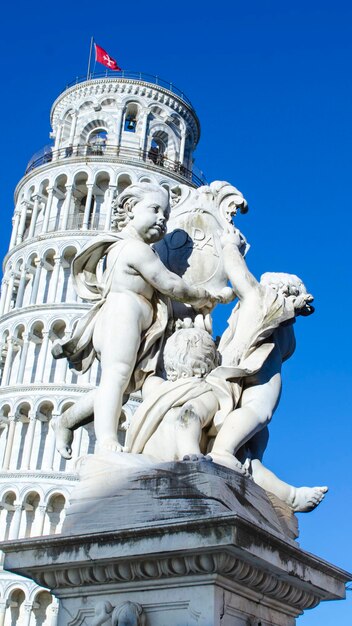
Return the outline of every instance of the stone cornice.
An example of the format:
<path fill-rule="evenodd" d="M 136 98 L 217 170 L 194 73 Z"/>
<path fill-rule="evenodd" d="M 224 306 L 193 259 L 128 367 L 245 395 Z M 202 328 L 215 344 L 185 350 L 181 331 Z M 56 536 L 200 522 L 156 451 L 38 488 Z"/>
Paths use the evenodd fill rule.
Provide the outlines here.
<path fill-rule="evenodd" d="M 18 309 L 14 309 L 0 317 L 0 323 L 7 321 L 18 316 L 23 317 L 24 314 L 30 314 L 34 312 L 39 312 L 43 311 L 44 313 L 60 311 L 61 310 L 65 312 L 70 311 L 74 313 L 77 311 L 84 311 L 90 309 L 91 305 L 83 303 L 79 303 L 52 303 L 32 305 Z"/>
<path fill-rule="evenodd" d="M 58 231 L 50 232 L 36 236 L 30 239 L 27 239 L 15 246 L 14 246 L 8 251 L 3 260 L 3 268 L 14 253 L 31 246 L 33 244 L 43 242 L 54 239 L 67 239 L 69 244 L 77 237 L 84 239 L 88 237 L 92 237 L 100 235 L 105 231 L 93 231 L 71 230 L 69 231 Z"/>
<path fill-rule="evenodd" d="M 60 386 L 56 384 L 39 384 L 27 385 L 23 384 L 10 386 L 0 388 L 0 396 L 11 394 L 31 394 L 40 392 L 41 394 L 50 392 L 51 393 L 64 393 L 65 395 L 69 395 L 73 393 L 87 393 L 96 387 L 94 385 L 86 386 L 80 386 L 63 382 Z"/>
<path fill-rule="evenodd" d="M 276 602 L 285 607 L 289 614 L 298 615 L 301 611 L 316 606 L 320 600 L 342 597 L 344 583 L 350 579 L 349 574 L 303 551 L 293 542 L 287 542 L 232 513 L 215 517 L 163 523 L 148 524 L 147 527 L 131 528 L 113 532 L 99 532 L 88 535 L 45 537 L 3 543 L 1 547 L 9 557 L 4 565 L 20 574 L 32 577 L 38 584 L 46 586 L 62 595 L 65 590 L 87 586 L 115 585 L 149 581 L 162 585 L 164 581 L 182 584 L 183 577 L 206 576 L 213 580 L 220 576 L 228 582 L 249 589 L 261 596 L 260 600 Z M 193 541 L 203 544 L 201 548 L 192 547 Z M 125 557 L 133 544 L 133 556 Z M 271 563 L 269 572 L 267 557 Z"/>
<path fill-rule="evenodd" d="M 170 179 L 170 183 L 178 183 L 187 184 L 193 188 L 198 187 L 192 181 L 175 172 L 172 172 L 164 167 L 142 161 L 138 161 L 117 156 L 112 157 L 93 155 L 76 157 L 72 156 L 67 160 L 59 159 L 56 161 L 52 161 L 46 164 L 40 165 L 23 176 L 15 188 L 14 197 L 17 198 L 19 191 L 23 185 L 37 174 L 52 171 L 56 168 L 60 168 L 64 172 L 71 164 L 80 164 L 85 167 L 89 163 L 101 163 L 103 170 L 104 164 L 123 165 L 127 165 L 131 167 L 135 170 L 139 167 L 143 172 L 146 170 L 153 173 L 162 174 L 165 180 Z M 77 231 L 81 233 L 82 231 Z"/>
<path fill-rule="evenodd" d="M 8 480 L 17 480 L 21 479 L 25 480 L 34 479 L 38 479 L 40 482 L 44 480 L 59 480 L 61 483 L 67 480 L 69 482 L 75 482 L 79 481 L 78 474 L 74 473 L 52 471 L 52 472 L 45 470 L 32 471 L 28 470 L 15 472 L 10 470 L 6 471 L 2 470 L 0 473 L 0 483 L 3 484 Z"/>

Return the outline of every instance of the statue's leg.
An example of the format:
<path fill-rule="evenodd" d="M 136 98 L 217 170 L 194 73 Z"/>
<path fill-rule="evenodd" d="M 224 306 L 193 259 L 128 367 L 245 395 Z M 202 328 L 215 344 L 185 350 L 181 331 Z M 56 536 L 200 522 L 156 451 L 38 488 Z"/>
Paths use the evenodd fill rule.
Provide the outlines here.
<path fill-rule="evenodd" d="M 81 396 L 77 402 L 66 410 L 63 414 L 51 420 L 51 425 L 55 433 L 56 447 L 63 458 L 70 459 L 72 456 L 72 451 L 73 431 L 79 427 L 92 421 L 93 417 L 95 390 L 95 389 Z"/>
<path fill-rule="evenodd" d="M 152 322 L 152 309 L 138 297 L 127 294 L 109 294 L 108 300 L 102 308 L 93 336 L 93 345 L 100 357 L 102 373 L 100 383 L 95 395 L 94 404 L 94 424 L 98 447 L 116 451 L 123 450 L 117 439 L 118 425 L 122 407 L 124 393 L 130 381 L 136 362 L 142 334 Z"/>
<path fill-rule="evenodd" d="M 275 348 L 262 369 L 250 383 L 246 382 L 242 394 L 240 406 L 229 414 L 216 437 L 212 451 L 212 456 L 228 458 L 232 455 L 236 454 L 238 450 L 258 432 L 267 426 L 271 419 L 279 400 L 281 389 L 281 358 L 278 350 Z"/>
<path fill-rule="evenodd" d="M 322 500 L 325 494 L 328 490 L 327 486 L 309 487 L 296 487 L 285 482 L 280 479 L 271 471 L 263 465 L 262 459 L 268 440 L 268 428 L 256 434 L 248 444 L 251 455 L 251 464 L 253 480 L 264 489 L 272 493 L 291 507 L 296 512 L 308 512 L 314 509 Z"/>

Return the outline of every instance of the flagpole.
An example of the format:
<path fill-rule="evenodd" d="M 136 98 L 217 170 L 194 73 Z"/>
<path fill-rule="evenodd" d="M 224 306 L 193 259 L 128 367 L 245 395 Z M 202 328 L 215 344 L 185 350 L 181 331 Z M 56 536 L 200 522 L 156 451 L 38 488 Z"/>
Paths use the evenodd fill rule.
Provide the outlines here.
<path fill-rule="evenodd" d="M 90 76 L 91 61 L 92 53 L 93 44 L 94 40 L 93 36 L 92 35 L 90 42 L 90 47 L 88 63 L 87 76 L 87 80 L 89 80 Z"/>

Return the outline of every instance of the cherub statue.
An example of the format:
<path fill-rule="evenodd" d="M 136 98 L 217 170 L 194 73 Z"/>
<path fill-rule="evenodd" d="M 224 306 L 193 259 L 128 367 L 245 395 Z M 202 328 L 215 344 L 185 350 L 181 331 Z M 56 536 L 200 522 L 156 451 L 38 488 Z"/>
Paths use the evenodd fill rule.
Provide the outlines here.
<path fill-rule="evenodd" d="M 250 463 L 242 464 L 231 451 L 217 453 L 212 446 L 220 436 L 224 426 L 228 431 L 229 425 L 235 430 L 235 415 L 241 405 L 241 391 L 246 389 L 246 379 L 230 380 L 216 376 L 220 369 L 216 366 L 220 356 L 211 337 L 206 331 L 199 328 L 178 329 L 166 342 L 164 350 L 164 361 L 167 380 L 154 376 L 150 377 L 144 389 L 145 398 L 134 415 L 127 435 L 126 446 L 129 452 L 145 454 L 160 461 L 207 459 L 240 471 L 247 475 L 251 475 L 255 482 L 285 502 L 296 512 L 306 512 L 315 508 L 323 498 L 327 487 L 296 487 L 281 480 L 262 463 L 262 458 L 267 442 L 267 428 L 251 438 L 246 444 L 246 450 L 237 450 L 243 461 L 246 454 L 250 459 Z"/>
<path fill-rule="evenodd" d="M 104 237 L 87 246 L 73 261 L 73 276 L 78 294 L 82 297 L 97 302 L 88 313 L 81 318 L 70 340 L 54 346 L 53 354 L 56 358 L 67 357 L 71 365 L 78 371 L 86 372 L 96 356 L 100 361 L 102 369 L 101 381 L 98 388 L 78 401 L 71 412 L 70 409 L 53 423 L 57 439 L 57 446 L 63 456 L 70 459 L 73 430 L 91 414 L 94 403 L 94 424 L 98 448 L 122 451 L 117 438 L 118 424 L 124 399 L 133 391 L 140 389 L 146 377 L 155 368 L 159 343 L 167 324 L 167 312 L 165 303 L 159 294 L 184 302 L 192 304 L 195 308 L 209 310 L 216 300 L 204 288 L 190 286 L 181 278 L 166 268 L 150 245 L 158 241 L 164 236 L 169 215 L 169 192 L 160 186 L 147 183 L 140 183 L 128 186 L 118 197 L 115 213 L 115 222 L 118 234 Z M 100 280 L 97 274 L 100 260 L 105 257 L 106 268 Z"/>
<path fill-rule="evenodd" d="M 211 336 L 206 330 L 196 327 L 182 328 L 177 330 L 167 339 L 163 352 L 164 367 L 167 379 L 157 376 L 152 376 L 147 380 L 143 389 L 143 401 L 133 416 L 126 438 L 126 448 L 129 452 L 147 454 L 161 461 L 182 460 L 184 456 L 202 457 L 207 444 L 206 429 L 210 426 L 215 415 L 222 412 L 224 418 L 233 408 L 233 395 L 231 382 L 210 376 L 210 372 L 219 364 L 219 354 Z"/>
<path fill-rule="evenodd" d="M 254 480 L 264 488 L 274 493 L 282 500 L 291 505 L 294 510 L 307 511 L 318 505 L 327 491 L 327 487 L 296 488 L 286 484 L 264 467 L 261 462 L 268 440 L 267 427 L 278 404 L 281 391 L 281 364 L 293 354 L 295 347 L 293 324 L 298 315 L 308 316 L 315 311 L 311 304 L 313 297 L 307 291 L 303 283 L 297 276 L 283 273 L 265 273 L 259 283 L 247 269 L 246 280 L 241 280 L 244 262 L 240 250 L 242 240 L 240 232 L 236 231 L 223 237 L 225 265 L 230 281 L 235 283 L 239 302 L 232 312 L 228 326 L 218 347 L 222 357 L 222 365 L 212 373 L 228 380 L 242 379 L 242 391 L 239 403 L 223 422 L 215 439 L 211 453 L 212 458 L 221 464 L 233 467 L 238 465 L 237 457 L 243 455 L 243 447 L 247 444 L 247 453 L 250 457 Z"/>

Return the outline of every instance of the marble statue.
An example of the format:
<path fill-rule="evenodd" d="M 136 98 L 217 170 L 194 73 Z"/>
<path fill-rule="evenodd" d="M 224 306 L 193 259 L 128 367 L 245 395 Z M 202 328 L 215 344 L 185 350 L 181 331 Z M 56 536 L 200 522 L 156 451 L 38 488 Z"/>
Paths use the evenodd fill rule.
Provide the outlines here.
<path fill-rule="evenodd" d="M 210 426 L 215 415 L 221 412 L 223 416 L 228 415 L 234 405 L 232 383 L 219 378 L 212 378 L 210 374 L 216 367 L 219 361 L 219 355 L 216 346 L 209 333 L 203 329 L 194 327 L 177 329 L 167 340 L 163 352 L 165 369 L 167 380 L 157 376 L 151 377 L 143 391 L 144 400 L 133 416 L 130 427 L 127 432 L 126 447 L 130 453 L 145 453 L 162 461 L 171 460 L 182 460 L 186 455 L 200 457 L 206 452 L 206 437 L 201 444 L 202 433 Z"/>
<path fill-rule="evenodd" d="M 74 429 L 94 417 L 98 450 L 109 450 L 118 453 L 143 456 L 149 462 L 204 459 L 243 473 L 284 502 L 294 511 L 308 511 L 319 505 L 328 487 L 296 487 L 285 483 L 264 466 L 262 461 L 268 440 L 268 425 L 281 397 L 281 366 L 295 351 L 295 339 L 293 325 L 297 316 L 307 316 L 313 313 L 312 298 L 298 276 L 282 273 L 264 273 L 259 283 L 248 269 L 244 256 L 249 248 L 246 239 L 232 224 L 237 211 L 245 213 L 248 207 L 241 193 L 229 183 L 217 181 L 197 190 L 181 185 L 168 192 L 163 188 L 147 183 L 131 185 L 122 192 L 115 203 L 112 231 L 90 244 L 75 258 L 72 271 L 77 292 L 82 298 L 96 303 L 79 322 L 70 339 L 53 347 L 54 357 L 67 357 L 75 371 L 86 372 L 96 357 L 100 360 L 102 369 L 101 384 L 53 422 L 59 451 L 66 458 L 70 458 Z M 143 401 L 132 418 L 123 448 L 117 441 L 117 431 L 123 405 L 131 392 L 141 389 Z M 217 303 L 229 302 L 238 298 L 218 347 L 212 339 L 211 311 Z M 107 269 L 100 269 L 103 258 Z"/>
<path fill-rule="evenodd" d="M 86 372 L 97 355 L 103 368 L 99 388 L 94 393 L 94 423 L 98 447 L 116 450 L 122 450 L 117 438 L 118 423 L 121 413 L 124 396 L 140 388 L 146 376 L 155 368 L 156 342 L 161 338 L 167 323 L 167 305 L 162 296 L 190 303 L 198 310 L 207 309 L 215 303 L 215 298 L 202 287 L 193 287 L 167 269 L 150 246 L 164 236 L 169 213 L 169 199 L 167 189 L 146 183 L 140 183 L 128 187 L 119 197 L 115 218 L 118 234 L 91 243 L 74 259 L 73 274 L 78 295 L 96 302 L 90 311 L 79 321 L 72 338 L 54 349 L 54 357 L 66 356 L 77 371 Z M 106 256 L 106 269 L 100 281 L 97 274 L 98 262 Z M 88 398 L 83 398 L 82 403 L 84 409 Z"/>

